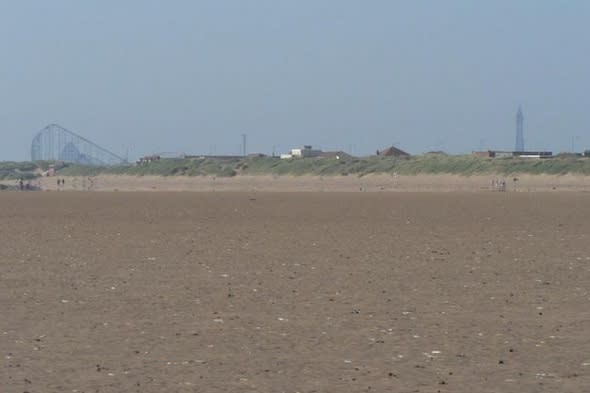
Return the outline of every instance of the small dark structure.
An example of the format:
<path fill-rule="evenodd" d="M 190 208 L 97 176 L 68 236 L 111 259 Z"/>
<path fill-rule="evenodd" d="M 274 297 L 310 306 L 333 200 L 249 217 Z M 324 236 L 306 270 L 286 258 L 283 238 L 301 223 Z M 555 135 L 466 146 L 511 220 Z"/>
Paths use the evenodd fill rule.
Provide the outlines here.
<path fill-rule="evenodd" d="M 352 155 L 342 151 L 325 151 L 327 152 L 322 152 L 319 157 L 325 158 L 329 158 L 344 159 L 352 158 Z"/>
<path fill-rule="evenodd" d="M 388 148 L 380 151 L 377 151 L 377 155 L 381 156 L 396 157 L 408 157 L 411 155 L 410 154 L 394 146 L 392 146 Z"/>

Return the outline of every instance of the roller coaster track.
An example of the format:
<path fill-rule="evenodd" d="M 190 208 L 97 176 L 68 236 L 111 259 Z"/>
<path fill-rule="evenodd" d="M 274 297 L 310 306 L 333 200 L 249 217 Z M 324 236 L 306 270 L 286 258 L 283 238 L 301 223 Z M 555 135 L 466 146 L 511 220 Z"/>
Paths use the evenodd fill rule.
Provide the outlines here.
<path fill-rule="evenodd" d="M 31 157 L 32 161 L 61 161 L 83 165 L 100 166 L 108 166 L 125 164 L 127 160 L 116 154 L 79 135 L 56 124 L 52 124 L 47 126 L 37 133 L 32 142 L 31 147 Z"/>

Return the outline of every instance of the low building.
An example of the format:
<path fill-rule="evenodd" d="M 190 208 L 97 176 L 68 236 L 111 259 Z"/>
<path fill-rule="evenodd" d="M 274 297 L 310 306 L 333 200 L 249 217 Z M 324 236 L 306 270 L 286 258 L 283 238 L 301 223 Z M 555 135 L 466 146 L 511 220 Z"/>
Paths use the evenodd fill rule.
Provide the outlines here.
<path fill-rule="evenodd" d="M 482 158 L 491 158 L 495 157 L 495 155 L 493 151 L 489 150 L 485 151 L 474 151 L 473 150 L 472 155 Z"/>
<path fill-rule="evenodd" d="M 160 155 L 150 155 L 148 156 L 144 156 L 142 157 L 138 160 L 136 162 L 137 165 L 144 165 L 153 162 L 162 160 Z"/>
<path fill-rule="evenodd" d="M 550 158 L 553 156 L 552 152 L 542 151 L 523 151 L 521 152 L 514 152 L 514 156 L 516 157 L 523 158 Z"/>
<path fill-rule="evenodd" d="M 283 154 L 279 157 L 282 159 L 301 158 L 318 157 L 322 155 L 323 153 L 321 150 L 315 149 L 310 145 L 306 145 L 302 148 L 291 149 L 290 153 L 286 154 Z"/>
<path fill-rule="evenodd" d="M 410 154 L 394 146 L 390 147 L 380 151 L 377 151 L 377 155 L 381 156 L 394 157 L 408 157 L 411 155 Z"/>
<path fill-rule="evenodd" d="M 353 158 L 352 157 L 352 155 L 342 151 L 329 151 L 325 152 L 322 152 L 320 156 L 320 157 L 325 158 L 345 159 Z"/>
<path fill-rule="evenodd" d="M 310 145 L 306 145 L 302 148 L 298 149 L 292 149 L 291 151 L 291 155 L 295 157 L 304 157 L 302 158 L 311 157 L 316 157 L 321 155 L 323 151 L 315 149 Z"/>
<path fill-rule="evenodd" d="M 501 151 L 490 150 L 486 151 L 475 151 L 471 153 L 477 157 L 488 158 L 510 158 L 514 157 L 523 158 L 549 158 L 553 156 L 552 152 L 544 151 Z"/>

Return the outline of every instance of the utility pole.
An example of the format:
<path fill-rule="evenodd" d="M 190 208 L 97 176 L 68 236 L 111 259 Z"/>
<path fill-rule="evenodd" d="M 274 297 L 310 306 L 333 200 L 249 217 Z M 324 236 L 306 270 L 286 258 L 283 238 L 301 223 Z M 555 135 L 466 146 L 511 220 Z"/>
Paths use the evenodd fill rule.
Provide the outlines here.
<path fill-rule="evenodd" d="M 245 157 L 247 154 L 247 134 L 242 134 L 242 155 Z"/>
<path fill-rule="evenodd" d="M 571 152 L 574 153 L 575 153 L 575 148 L 576 140 L 578 137 L 576 136 L 572 136 L 571 139 Z"/>
<path fill-rule="evenodd" d="M 524 118 L 522 108 L 523 107 L 519 106 L 516 118 L 516 136 L 515 151 L 519 152 L 523 152 L 525 148 L 524 141 L 523 127 L 524 123 Z"/>

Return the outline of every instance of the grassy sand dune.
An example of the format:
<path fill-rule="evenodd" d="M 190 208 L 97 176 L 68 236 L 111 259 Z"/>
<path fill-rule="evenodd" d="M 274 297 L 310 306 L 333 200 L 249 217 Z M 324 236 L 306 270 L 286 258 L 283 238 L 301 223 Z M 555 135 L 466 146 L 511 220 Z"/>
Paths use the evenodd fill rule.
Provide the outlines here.
<path fill-rule="evenodd" d="M 258 157 L 223 159 L 193 159 L 163 160 L 139 166 L 127 166 L 103 168 L 94 168 L 78 166 L 69 166 L 61 170 L 59 174 L 75 176 L 85 176 L 103 174 L 175 176 L 179 175 L 192 176 L 207 176 L 230 177 L 240 175 L 293 175 L 346 176 L 351 175 L 362 176 L 370 174 L 391 174 L 406 175 L 429 174 L 451 174 L 467 176 L 482 174 L 541 174 L 560 175 L 567 174 L 590 175 L 590 158 L 567 157 L 538 160 L 532 159 L 488 159 L 467 155 L 456 156 L 435 154 L 427 154 L 406 158 L 380 157 L 369 157 L 357 158 L 351 157 L 335 158 L 337 157 L 283 160 L 273 157 Z"/>
<path fill-rule="evenodd" d="M 59 176 L 87 176 L 110 175 L 141 176 L 176 176 L 229 178 L 239 176 L 322 176 L 339 177 L 343 176 L 362 177 L 369 175 L 391 175 L 395 176 L 438 175 L 447 174 L 467 177 L 496 175 L 501 176 L 524 175 L 567 175 L 586 176 L 590 175 L 590 159 L 586 158 L 569 156 L 546 159 L 520 159 L 516 158 L 496 159 L 489 159 L 466 155 L 425 154 L 406 158 L 382 157 L 352 157 L 348 156 L 283 160 L 273 157 L 172 159 L 165 159 L 141 165 L 132 165 L 109 167 L 92 167 L 77 165 L 67 165 L 58 171 Z M 9 181 L 23 178 L 29 180 L 38 177 L 49 168 L 50 163 L 12 162 L 0 162 L 0 180 Z"/>

